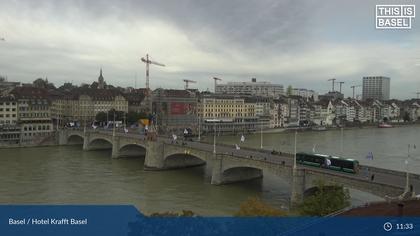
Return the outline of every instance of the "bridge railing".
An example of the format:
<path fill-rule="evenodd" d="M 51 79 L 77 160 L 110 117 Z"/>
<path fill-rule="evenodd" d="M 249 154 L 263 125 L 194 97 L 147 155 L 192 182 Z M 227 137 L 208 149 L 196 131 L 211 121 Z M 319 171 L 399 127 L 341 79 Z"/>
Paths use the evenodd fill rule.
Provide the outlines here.
<path fill-rule="evenodd" d="M 294 154 L 283 152 L 276 150 L 261 149 L 249 147 L 240 147 L 241 150 L 244 150 L 256 152 L 265 154 L 269 154 L 282 156 L 293 157 L 294 155 Z M 218 143 L 217 146 L 229 147 L 230 148 L 234 147 L 234 145 L 226 144 L 222 143 Z M 202 143 L 213 145 L 213 143 L 208 141 L 199 141 Z"/>
<path fill-rule="evenodd" d="M 286 157 L 294 157 L 294 154 L 283 152 L 277 150 L 273 150 L 261 149 L 249 147 L 241 147 L 241 150 L 243 150 L 266 154 L 276 155 Z M 389 174 L 403 177 L 407 174 L 402 171 L 391 170 L 387 169 L 370 166 L 362 165 L 362 167 L 368 168 L 373 171 L 380 173 Z M 145 136 L 139 133 L 131 132 L 125 134 L 123 130 L 118 130 L 115 135 L 122 136 L 129 136 L 134 138 L 141 137 Z M 111 134 L 113 129 L 109 130 L 88 129 L 85 131 L 96 133 Z M 233 144 L 218 143 L 217 146 L 221 146 L 230 148 L 234 148 Z M 412 173 L 410 173 L 410 179 L 415 179 L 420 180 L 420 175 Z M 163 135 L 159 135 L 159 137 L 165 139 L 170 140 L 170 137 Z M 209 141 L 199 141 L 206 144 L 211 145 L 214 144 Z M 69 130 L 79 131 L 83 131 L 83 129 L 78 129 L 74 128 Z M 183 142 L 181 138 L 178 142 Z M 243 157 L 240 155 L 235 155 L 238 157 Z M 198 141 L 193 141 L 196 142 Z"/>
<path fill-rule="evenodd" d="M 376 167 L 371 166 L 363 165 L 363 167 L 368 168 L 369 168 L 369 170 L 379 173 L 381 173 L 393 175 L 403 177 L 407 176 L 405 171 L 399 171 L 387 169 Z M 408 173 L 410 174 L 410 179 L 415 179 L 420 180 L 420 175 L 412 173 Z"/>

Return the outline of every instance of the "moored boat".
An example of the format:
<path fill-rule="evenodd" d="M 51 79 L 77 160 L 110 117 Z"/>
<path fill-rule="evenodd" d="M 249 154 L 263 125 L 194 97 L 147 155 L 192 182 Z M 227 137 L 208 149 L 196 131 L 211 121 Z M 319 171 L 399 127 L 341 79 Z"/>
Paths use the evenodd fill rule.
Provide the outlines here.
<path fill-rule="evenodd" d="M 315 126 L 311 128 L 313 131 L 326 131 L 327 130 L 325 126 Z"/>
<path fill-rule="evenodd" d="M 392 128 L 393 126 L 389 124 L 383 123 L 382 123 L 378 125 L 378 128 Z"/>

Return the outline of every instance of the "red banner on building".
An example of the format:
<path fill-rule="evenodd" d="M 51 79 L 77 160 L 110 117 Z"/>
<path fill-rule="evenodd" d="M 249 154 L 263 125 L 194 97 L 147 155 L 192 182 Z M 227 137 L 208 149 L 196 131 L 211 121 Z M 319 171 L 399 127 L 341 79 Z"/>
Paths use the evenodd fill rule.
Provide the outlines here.
<path fill-rule="evenodd" d="M 171 104 L 171 115 L 182 115 L 191 114 L 192 112 L 192 104 L 187 103 L 173 102 Z"/>

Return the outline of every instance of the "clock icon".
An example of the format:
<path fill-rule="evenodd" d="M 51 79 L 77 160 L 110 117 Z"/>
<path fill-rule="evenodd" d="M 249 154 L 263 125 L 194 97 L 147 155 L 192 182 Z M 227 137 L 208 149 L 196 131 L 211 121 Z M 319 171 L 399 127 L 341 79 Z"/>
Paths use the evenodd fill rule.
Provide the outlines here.
<path fill-rule="evenodd" d="M 388 232 L 392 230 L 392 224 L 390 222 L 386 222 L 383 226 L 384 230 Z"/>

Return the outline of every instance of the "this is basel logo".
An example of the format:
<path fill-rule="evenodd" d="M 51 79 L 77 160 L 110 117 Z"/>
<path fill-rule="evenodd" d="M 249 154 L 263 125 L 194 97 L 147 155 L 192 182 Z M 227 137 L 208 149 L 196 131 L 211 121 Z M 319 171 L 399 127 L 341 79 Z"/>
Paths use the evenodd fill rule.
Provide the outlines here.
<path fill-rule="evenodd" d="M 415 5 L 376 5 L 376 29 L 411 29 L 412 25 L 412 21 L 415 17 Z"/>

